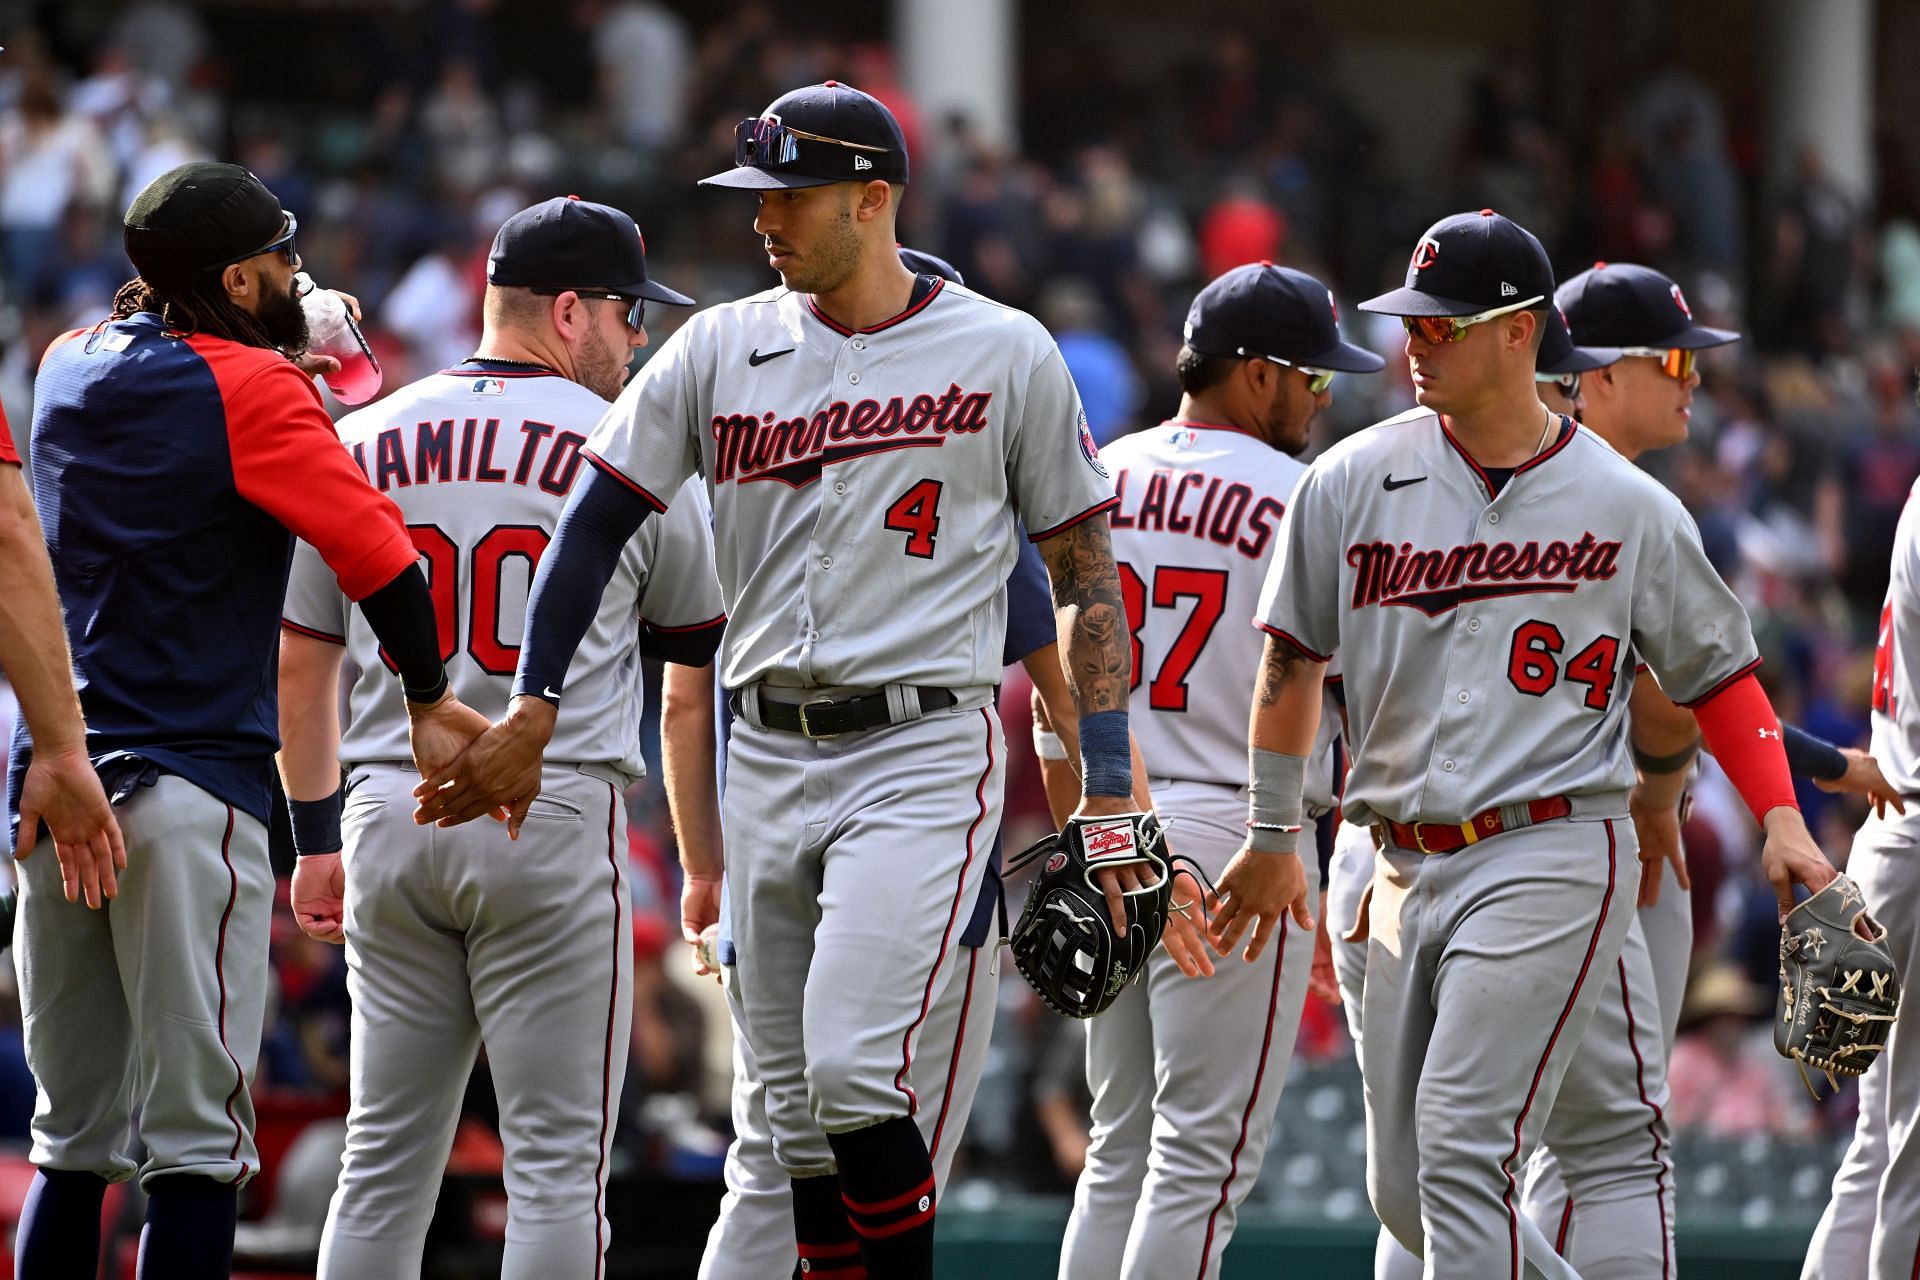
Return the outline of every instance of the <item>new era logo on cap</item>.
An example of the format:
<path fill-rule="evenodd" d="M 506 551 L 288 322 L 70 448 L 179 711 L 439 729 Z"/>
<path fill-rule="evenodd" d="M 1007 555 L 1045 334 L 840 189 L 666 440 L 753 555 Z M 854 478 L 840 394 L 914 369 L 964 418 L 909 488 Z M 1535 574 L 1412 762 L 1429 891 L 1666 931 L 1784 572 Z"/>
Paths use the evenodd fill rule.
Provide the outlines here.
<path fill-rule="evenodd" d="M 873 166 L 872 162 L 863 156 L 856 155 L 853 159 L 853 166 L 856 171 L 872 170 Z"/>
<path fill-rule="evenodd" d="M 1513 284 L 1503 281 L 1500 286 L 1500 296 L 1503 298 L 1519 296 L 1519 291 Z"/>

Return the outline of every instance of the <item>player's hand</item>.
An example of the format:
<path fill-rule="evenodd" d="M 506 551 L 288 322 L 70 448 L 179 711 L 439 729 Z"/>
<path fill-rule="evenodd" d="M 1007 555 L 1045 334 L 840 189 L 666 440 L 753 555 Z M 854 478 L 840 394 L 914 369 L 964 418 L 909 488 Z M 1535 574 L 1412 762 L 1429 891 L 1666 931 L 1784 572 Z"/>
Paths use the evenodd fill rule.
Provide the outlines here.
<path fill-rule="evenodd" d="M 344 870 L 339 852 L 300 855 L 297 860 L 291 883 L 291 907 L 297 923 L 306 936 L 327 943 L 340 944 L 344 942 Z"/>
<path fill-rule="evenodd" d="M 1342 1003 L 1342 994 L 1333 960 L 1331 927 L 1316 930 L 1308 988 L 1310 993 L 1328 1005 L 1337 1006 Z M 1320 916 L 1323 921 L 1326 917 L 1326 892 L 1320 894 Z"/>
<path fill-rule="evenodd" d="M 1227 958 L 1251 928 L 1252 932 L 1243 957 L 1249 964 L 1259 958 L 1284 914 L 1291 911 L 1299 928 L 1314 929 L 1306 874 L 1299 854 L 1258 853 L 1244 846 L 1233 857 L 1207 904 L 1212 915 L 1210 939 L 1216 953 Z"/>
<path fill-rule="evenodd" d="M 1638 837 L 1641 871 L 1638 902 L 1639 907 L 1649 907 L 1657 904 L 1667 864 L 1672 865 L 1679 890 L 1690 890 L 1691 886 L 1682 843 L 1679 803 L 1669 803 L 1664 797 L 1647 795 L 1641 785 L 1635 785 L 1629 797 L 1630 814 Z"/>
<path fill-rule="evenodd" d="M 683 936 L 694 952 L 694 971 L 697 976 L 712 976 L 724 983 L 724 977 L 713 951 L 716 942 L 721 901 L 721 880 L 717 877 L 697 877 L 690 874 L 685 876 L 681 897 L 681 920 Z"/>
<path fill-rule="evenodd" d="M 83 747 L 33 751 L 23 783 L 18 809 L 19 822 L 16 860 L 27 859 L 37 842 L 43 820 L 54 842 L 65 897 L 70 902 L 84 898 L 87 906 L 96 909 L 118 895 L 117 872 L 126 868 L 127 858 L 122 834 L 99 779 Z"/>
<path fill-rule="evenodd" d="M 1903 798 L 1886 778 L 1877 761 L 1871 754 L 1856 748 L 1840 748 L 1848 763 L 1848 770 L 1841 778 L 1830 781 L 1814 779 L 1815 786 L 1830 793 L 1851 793 L 1865 796 L 1870 800 L 1877 816 L 1884 818 L 1886 809 L 1890 805 L 1903 816 L 1906 811 Z"/>
<path fill-rule="evenodd" d="M 446 828 L 489 814 L 506 821 L 510 838 L 516 838 L 540 786 L 542 754 L 552 735 L 557 709 L 541 698 L 524 695 L 513 698 L 501 723 L 484 729 L 458 756 L 430 771 L 422 766 L 423 780 L 413 793 L 421 802 L 414 815 L 417 824 L 435 823 Z"/>
<path fill-rule="evenodd" d="M 339 372 L 342 366 L 339 360 L 334 357 L 310 351 L 306 351 L 292 358 L 294 365 L 304 374 L 310 377 L 326 377 Z"/>
<path fill-rule="evenodd" d="M 1803 885 L 1811 892 L 1817 892 L 1831 882 L 1837 873 L 1813 840 L 1799 811 L 1787 805 L 1779 805 L 1768 811 L 1763 822 L 1765 837 L 1761 858 L 1763 871 L 1775 890 L 1782 922 L 1795 903 L 1793 885 Z"/>
<path fill-rule="evenodd" d="M 1197 878 L 1187 871 L 1181 870 L 1175 873 L 1171 894 L 1168 922 L 1162 938 L 1162 944 L 1181 972 L 1189 978 L 1204 978 L 1213 976 L 1215 969 L 1205 943 L 1207 926 L 1204 901 L 1204 890 Z"/>

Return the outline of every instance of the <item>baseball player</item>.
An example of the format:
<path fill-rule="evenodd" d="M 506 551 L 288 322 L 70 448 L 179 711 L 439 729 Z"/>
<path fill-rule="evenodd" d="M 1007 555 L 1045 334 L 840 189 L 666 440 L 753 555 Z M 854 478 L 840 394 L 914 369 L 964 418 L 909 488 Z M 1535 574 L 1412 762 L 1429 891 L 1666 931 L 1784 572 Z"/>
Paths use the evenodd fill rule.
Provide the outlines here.
<path fill-rule="evenodd" d="M 36 845 L 42 820 L 52 834 L 64 895 L 95 908 L 117 895 L 116 872 L 126 866 L 123 837 L 86 751 L 86 730 L 73 682 L 73 670 L 46 545 L 5 414 L 0 410 L 0 664 L 17 700 L 34 751 L 22 785 L 17 852 L 24 859 Z M 14 904 L 8 892 L 0 945 L 10 938 Z"/>
<path fill-rule="evenodd" d="M 282 654 L 283 780 L 295 802 L 337 789 L 341 762 L 350 772 L 343 830 L 302 846 L 292 903 L 304 930 L 347 946 L 352 1013 L 352 1093 L 347 1152 L 321 1244 L 321 1277 L 415 1277 L 471 1064 L 484 1041 L 500 1106 L 508 1206 L 504 1276 L 600 1276 L 607 1242 L 604 1183 L 631 1022 L 631 935 L 621 794 L 642 774 L 640 654 L 699 665 L 710 660 L 724 625 L 704 503 L 698 492 L 627 544 L 568 675 L 571 690 L 519 848 L 493 822 L 446 831 L 411 823 L 409 798 L 419 776 L 408 768 L 375 637 L 347 617 L 333 575 L 303 546 L 288 591 Z M 342 443 L 401 507 L 439 593 L 452 680 L 475 706 L 497 716 L 506 706 L 527 585 L 584 463 L 583 442 L 625 380 L 631 351 L 646 344 L 645 303 L 692 304 L 648 277 L 642 240 L 631 218 L 616 209 L 570 197 L 543 202 L 508 218 L 493 241 L 479 352 L 341 421 Z M 344 736 L 334 723 L 343 658 L 355 667 Z"/>
<path fill-rule="evenodd" d="M 1757 660 L 1743 611 L 1707 563 L 1692 522 L 1677 500 L 1537 400 L 1534 360 L 1554 282 L 1543 250 L 1529 233 L 1489 210 L 1443 219 L 1415 247 L 1404 287 L 1363 305 L 1403 318 L 1419 407 L 1341 442 L 1309 468 L 1286 515 L 1258 617 L 1269 636 L 1253 715 L 1249 841 L 1221 878 L 1214 934 L 1223 953 L 1249 935 L 1255 958 L 1284 914 L 1306 915 L 1306 884 L 1297 853 L 1303 776 L 1320 712 L 1325 657 L 1340 650 L 1353 764 L 1342 799 L 1345 819 L 1374 827 L 1377 872 L 1355 923 L 1370 936 L 1363 1002 L 1371 1196 L 1383 1223 L 1438 1276 L 1578 1275 L 1518 1208 L 1517 1170 L 1539 1140 L 1565 1071 L 1624 947 L 1639 872 L 1626 804 L 1633 773 L 1625 732 L 1626 654 L 1640 654 L 1667 688 L 1693 704 L 1728 773 L 1768 833 L 1762 861 L 1785 910 L 1795 883 L 1823 886 L 1834 875 L 1794 807 L 1776 720 L 1751 671 Z M 1586 499 L 1598 487 L 1609 495 L 1602 509 Z"/>
<path fill-rule="evenodd" d="M 1134 679 L 1147 704 L 1135 715 L 1155 806 L 1179 847 L 1211 876 L 1219 875 L 1244 838 L 1245 690 L 1259 673 L 1259 633 L 1226 620 L 1250 617 L 1301 463 L 1312 419 L 1330 400 L 1335 372 L 1378 372 L 1382 358 L 1341 341 L 1331 291 L 1309 275 L 1265 262 L 1235 268 L 1206 286 L 1191 304 L 1176 370 L 1184 396 L 1173 420 L 1110 445 L 1104 453 L 1121 505 L 1112 516 L 1115 549 L 1135 643 Z M 1094 1129 L 1059 1265 L 1062 1280 L 1218 1275 L 1237 1214 L 1263 1163 L 1306 991 L 1314 934 L 1282 923 L 1280 940 L 1251 964 L 1226 966 L 1208 983 L 1186 984 L 1169 961 L 1156 956 L 1142 984 L 1089 1024 L 1087 1063 Z M 1332 808 L 1332 768 L 1325 743 L 1308 781 L 1305 827 Z"/>
<path fill-rule="evenodd" d="M 1881 1061 L 1861 1079 L 1857 1125 L 1801 1271 L 1804 1280 L 1909 1279 L 1920 1266 L 1920 1145 L 1915 1139 L 1920 1120 L 1920 1071 L 1915 1068 L 1907 1024 L 1898 1022 Z M 1889 586 L 1880 621 L 1872 699 L 1872 754 L 1885 762 L 1892 784 L 1906 796 L 1920 795 L 1920 722 L 1914 711 L 1920 668 L 1915 666 L 1920 627 L 1920 484 L 1915 484 L 1896 527 Z M 1920 810 L 1892 815 L 1883 809 L 1869 817 L 1855 837 L 1846 868 L 1887 930 L 1886 941 L 1904 980 L 1920 969 L 1920 927 L 1914 920 L 1916 844 L 1920 844 Z"/>
<path fill-rule="evenodd" d="M 916 1049 L 981 882 L 1000 813 L 1005 751 L 990 699 L 998 677 L 1016 516 L 1046 558 L 1080 719 L 1086 816 L 1130 814 L 1126 626 L 1104 518 L 1115 501 L 1057 347 L 1034 320 L 935 277 L 911 275 L 895 256 L 894 213 L 908 175 L 904 141 L 892 114 L 874 98 L 834 81 L 791 92 L 736 130 L 736 167 L 707 182 L 759 191 L 758 231 L 785 286 L 696 315 L 639 374 L 588 442 L 594 470 L 576 490 L 534 584 L 514 701 L 505 720 L 454 767 L 422 780 L 422 820 L 462 821 L 504 802 L 521 814 L 588 605 L 599 596 L 610 554 L 697 469 L 714 500 L 717 562 L 730 617 L 720 670 L 739 721 L 729 744 L 724 826 L 744 1030 L 763 1077 L 777 1157 L 792 1178 L 798 1252 L 813 1274 L 866 1274 L 878 1280 L 931 1275 L 935 1179 L 917 1122 Z M 1116 923 L 1124 914 L 1122 874 L 1104 874 Z"/>
<path fill-rule="evenodd" d="M 313 543 L 383 644 L 402 683 L 409 746 L 397 749 L 430 769 L 451 759 L 486 720 L 451 695 L 435 631 L 433 600 L 397 510 L 350 464 L 309 378 L 282 353 L 305 348 L 305 320 L 294 292 L 294 222 L 257 178 L 236 166 L 196 162 L 166 172 L 137 195 L 125 218 L 125 248 L 141 275 L 120 290 L 110 319 L 55 342 L 38 371 L 31 473 L 74 657 L 92 762 L 117 808 L 127 857 L 110 910 L 90 913 L 56 889 L 57 865 L 43 857 L 25 862 L 16 953 L 29 1064 L 39 1085 L 32 1157 L 40 1167 L 17 1247 L 21 1276 L 91 1276 L 98 1265 L 100 1207 L 107 1182 L 139 1175 L 149 1200 L 140 1274 L 189 1280 L 229 1274 L 237 1190 L 258 1168 L 247 1085 L 263 1028 L 273 876 L 266 856 L 279 610 L 295 535 Z M 30 742 L 18 733 L 9 788 L 20 795 Z M 146 1158 L 137 1159 L 132 1130 L 135 1115 Z"/>

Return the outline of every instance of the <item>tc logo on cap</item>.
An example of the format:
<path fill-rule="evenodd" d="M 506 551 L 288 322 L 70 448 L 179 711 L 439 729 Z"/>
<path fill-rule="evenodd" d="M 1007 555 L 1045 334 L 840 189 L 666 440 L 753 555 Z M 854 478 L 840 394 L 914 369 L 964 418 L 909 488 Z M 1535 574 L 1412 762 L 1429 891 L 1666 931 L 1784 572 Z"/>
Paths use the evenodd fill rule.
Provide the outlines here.
<path fill-rule="evenodd" d="M 1330 311 L 1337 327 L 1339 321 L 1339 314 L 1336 300 L 1330 289 L 1326 292 Z"/>
<path fill-rule="evenodd" d="M 1690 322 L 1693 318 L 1690 308 L 1681 290 L 1677 283 L 1670 286 L 1670 292 L 1673 299 Z"/>
<path fill-rule="evenodd" d="M 1439 254 L 1439 244 L 1430 236 L 1423 236 L 1412 255 L 1411 266 L 1414 271 L 1420 271 L 1433 264 Z"/>

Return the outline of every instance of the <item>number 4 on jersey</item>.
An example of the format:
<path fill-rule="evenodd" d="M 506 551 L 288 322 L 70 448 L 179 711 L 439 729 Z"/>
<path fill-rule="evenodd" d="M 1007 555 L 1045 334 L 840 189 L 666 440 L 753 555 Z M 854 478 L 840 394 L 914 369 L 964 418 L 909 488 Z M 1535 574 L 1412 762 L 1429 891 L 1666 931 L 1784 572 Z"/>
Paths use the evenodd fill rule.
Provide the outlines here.
<path fill-rule="evenodd" d="M 906 555 L 926 559 L 933 558 L 936 537 L 940 523 L 937 508 L 942 491 L 942 483 L 931 479 L 924 479 L 912 485 L 887 509 L 884 528 L 908 534 L 904 550 Z"/>
<path fill-rule="evenodd" d="M 1567 645 L 1557 625 L 1535 619 L 1521 624 L 1513 634 L 1509 661 L 1508 680 L 1518 691 L 1533 697 L 1544 697 L 1563 676 L 1569 681 L 1586 686 L 1583 702 L 1590 710 L 1605 711 L 1611 702 L 1621 641 L 1614 637 L 1602 634 L 1561 667 L 1556 659 Z"/>

